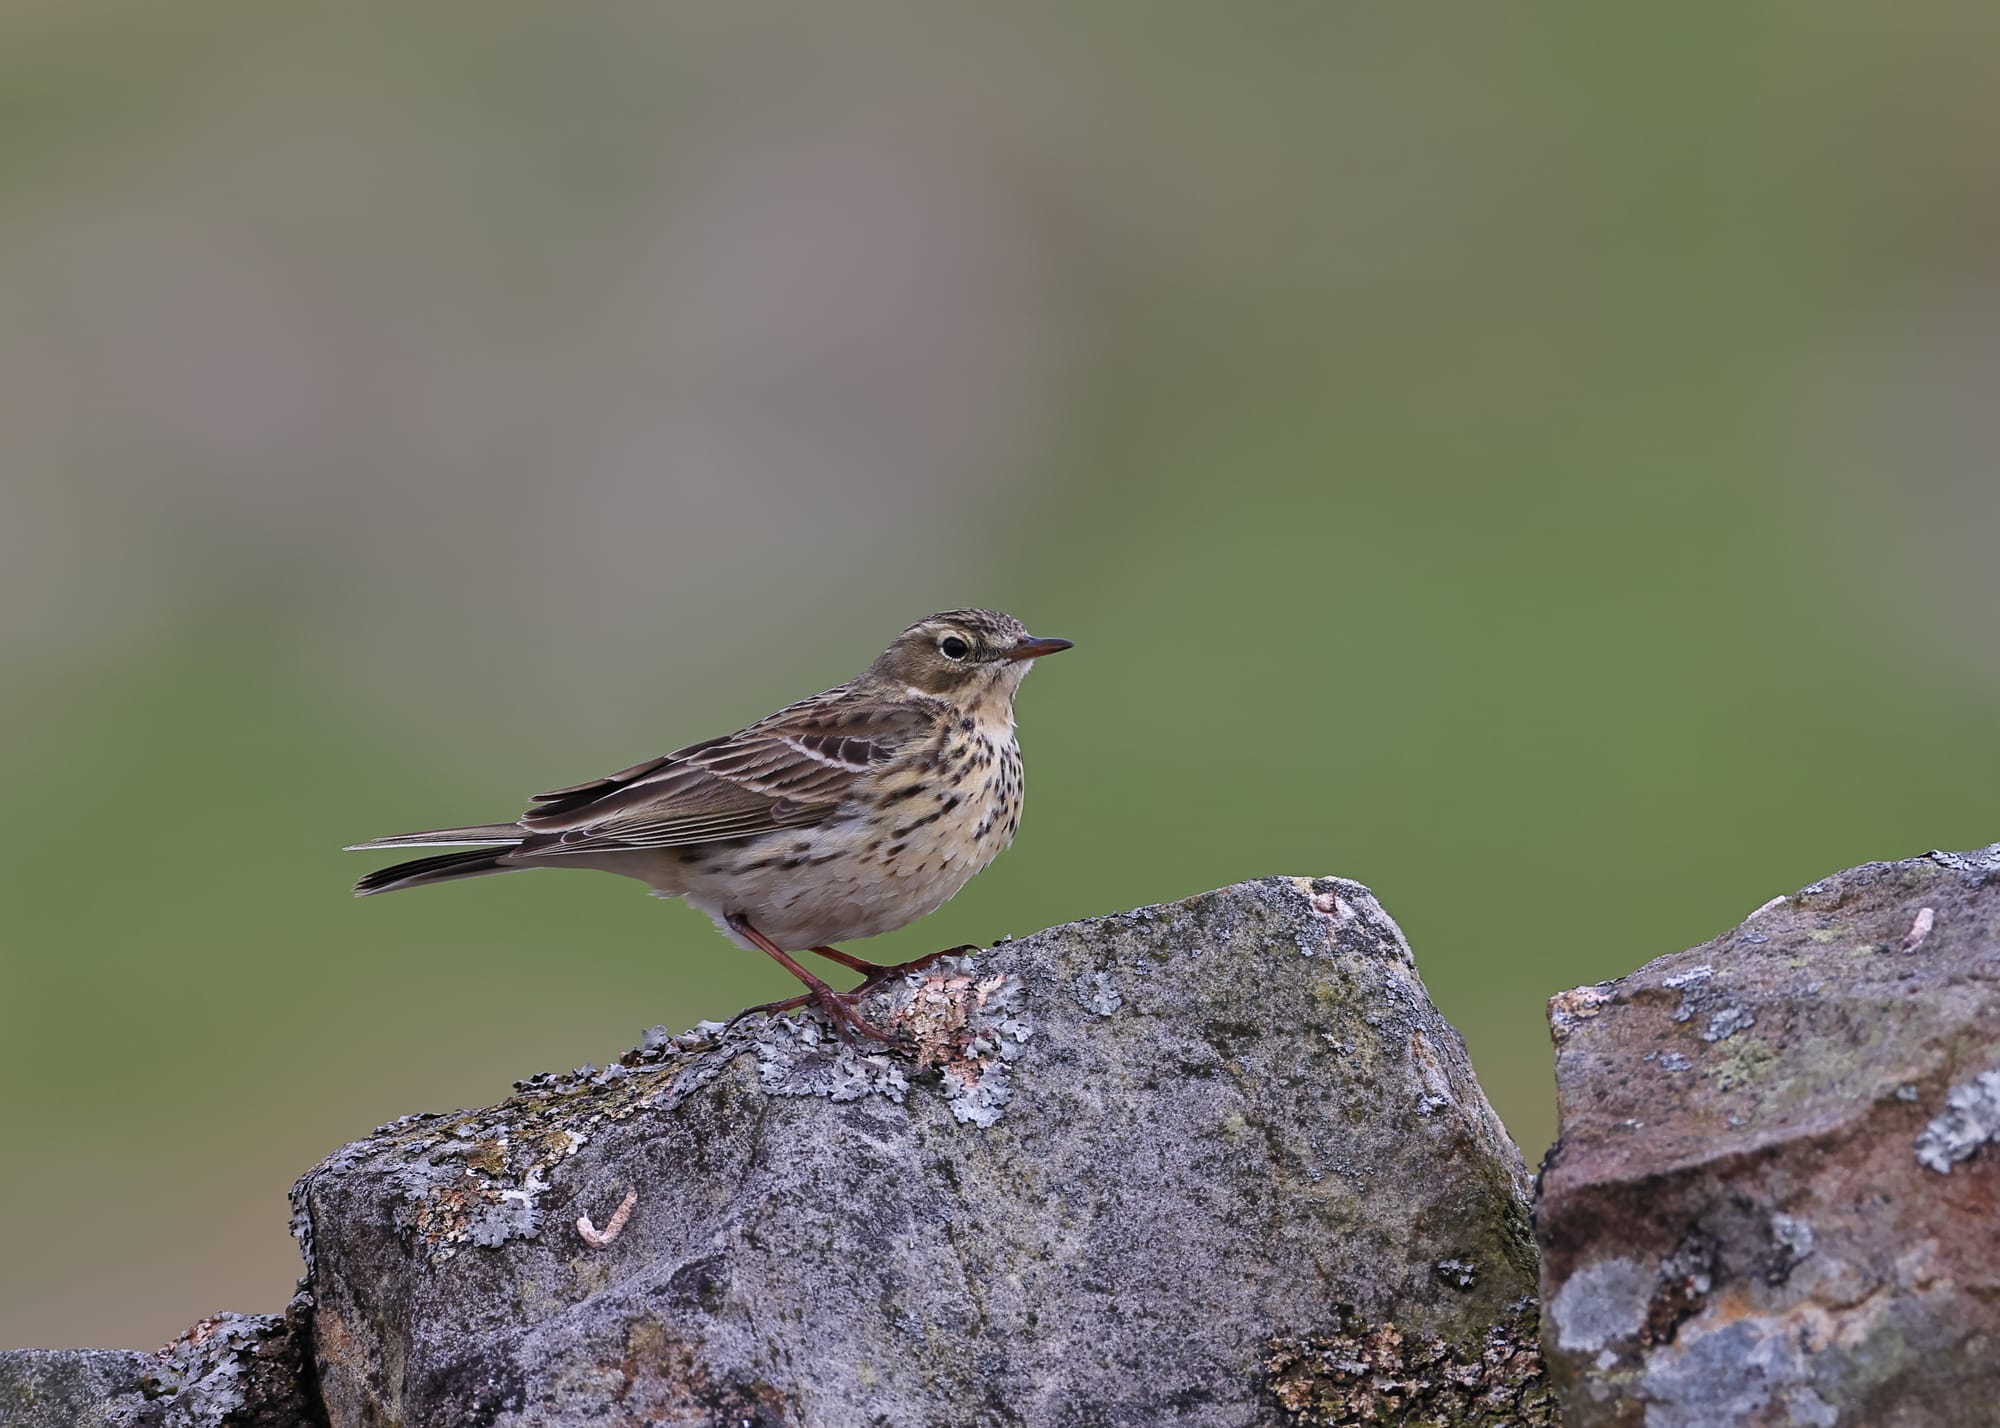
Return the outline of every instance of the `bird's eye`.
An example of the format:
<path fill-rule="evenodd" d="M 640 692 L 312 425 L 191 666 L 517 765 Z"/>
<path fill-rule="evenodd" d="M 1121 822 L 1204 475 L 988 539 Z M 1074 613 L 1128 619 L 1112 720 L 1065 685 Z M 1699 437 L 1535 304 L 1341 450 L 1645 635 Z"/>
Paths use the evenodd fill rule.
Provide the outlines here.
<path fill-rule="evenodd" d="M 954 635 L 945 637 L 940 643 L 939 650 L 948 659 L 956 661 L 964 659 L 970 651 L 970 647 L 966 641 Z"/>

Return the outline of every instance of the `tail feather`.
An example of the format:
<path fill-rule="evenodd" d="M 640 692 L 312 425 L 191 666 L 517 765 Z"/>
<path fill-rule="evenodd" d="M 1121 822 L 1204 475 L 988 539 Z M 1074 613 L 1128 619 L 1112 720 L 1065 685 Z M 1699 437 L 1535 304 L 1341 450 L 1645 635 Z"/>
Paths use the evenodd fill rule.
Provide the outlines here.
<path fill-rule="evenodd" d="M 344 851 L 362 851 L 439 846 L 512 845 L 520 843 L 528 834 L 518 823 L 496 823 L 407 833 L 367 841 L 348 846 Z"/>
<path fill-rule="evenodd" d="M 511 847 L 498 849 L 478 848 L 417 859 L 397 864 L 368 874 L 355 885 L 355 896 L 361 897 L 383 892 L 489 874 L 520 870 L 503 864 L 501 860 Z"/>

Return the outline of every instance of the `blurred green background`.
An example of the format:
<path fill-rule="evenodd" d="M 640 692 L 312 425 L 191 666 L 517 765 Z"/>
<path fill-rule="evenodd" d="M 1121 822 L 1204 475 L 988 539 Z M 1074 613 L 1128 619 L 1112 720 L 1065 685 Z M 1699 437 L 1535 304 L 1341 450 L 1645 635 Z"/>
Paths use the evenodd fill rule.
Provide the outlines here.
<path fill-rule="evenodd" d="M 613 1058 L 653 1022 L 679 1026 L 787 991 L 783 975 L 619 879 L 538 874 L 352 902 L 356 838 L 517 812 L 524 797 L 734 726 L 852 674 L 908 620 L 945 605 L 994 604 L 1080 647 L 1036 671 L 1020 706 L 1032 794 L 1020 845 L 935 918 L 858 950 L 890 959 L 1275 873 L 1351 875 L 1383 896 L 1531 1162 L 1554 1131 L 1543 1000 L 1723 931 L 1764 900 L 1850 863 L 1999 838 L 2000 97 L 1993 7 L 663 6 L 142 4 L 40 0 L 0 18 L 0 766 L 11 810 L 0 836 L 0 1344 L 154 1344 L 213 1309 L 275 1310 L 298 1269 L 283 1193 L 318 1156 L 401 1112 L 492 1102 L 520 1075 Z"/>

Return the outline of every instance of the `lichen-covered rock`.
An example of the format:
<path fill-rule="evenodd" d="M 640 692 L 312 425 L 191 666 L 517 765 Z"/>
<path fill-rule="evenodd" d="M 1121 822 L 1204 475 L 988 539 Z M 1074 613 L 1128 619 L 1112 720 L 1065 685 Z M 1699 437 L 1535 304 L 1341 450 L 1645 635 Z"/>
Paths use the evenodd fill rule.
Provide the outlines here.
<path fill-rule="evenodd" d="M 1424 1425 L 1489 1424 L 1496 1428 L 1550 1428 L 1561 1421 L 1539 1348 L 1534 1300 L 1523 1297 L 1510 1320 L 1493 1324 L 1475 1339 L 1456 1342 L 1434 1335 L 1405 1332 L 1388 1323 L 1370 1323 L 1354 1314 L 1338 1330 L 1272 1340 L 1264 1365 L 1270 1392 L 1300 1428 L 1318 1428 L 1322 1425 Z"/>
<path fill-rule="evenodd" d="M 1534 1266 L 1520 1160 L 1475 1083 L 1458 1037 L 1429 1002 L 1401 934 L 1363 886 L 1338 880 L 1265 879 L 1180 903 L 1055 929 L 901 979 L 868 1012 L 912 1037 L 916 1053 L 857 1055 L 820 1038 L 818 1023 L 762 1019 L 649 1042 L 614 1066 L 532 1079 L 490 1110 L 407 1118 L 330 1157 L 298 1184 L 296 1225 L 309 1262 L 320 1383 L 333 1425 L 633 1424 L 878 1425 L 1272 1425 L 1376 1422 L 1383 1405 L 1420 1404 L 1436 1423 L 1544 1423 L 1532 1329 Z M 1354 1383 L 1340 1347 L 1358 1334 L 1402 1381 Z"/>
<path fill-rule="evenodd" d="M 314 1428 L 324 1422 L 316 1403 L 300 1322 L 302 1302 L 282 1317 L 223 1314 L 202 1320 L 156 1354 L 117 1350 L 23 1350 L 0 1353 L 0 1428 Z"/>
<path fill-rule="evenodd" d="M 1543 1254 L 1544 1337 L 1569 1424 L 1696 1428 L 1722 1424 L 1949 1428 L 1994 1423 L 2000 1396 L 2000 1090 L 2000 844 L 1982 851 L 1858 867 L 1767 905 L 1731 933 L 1617 980 L 1557 996 L 1549 1009 L 1557 1050 L 1560 1138 L 1541 1175 L 1536 1221 Z"/>
<path fill-rule="evenodd" d="M 147 1378 L 157 1368 L 154 1356 L 138 1351 L 83 1349 L 26 1349 L 0 1352 L 0 1424 L 7 1428 L 106 1428 L 110 1407 L 121 1402 L 143 1401 Z"/>

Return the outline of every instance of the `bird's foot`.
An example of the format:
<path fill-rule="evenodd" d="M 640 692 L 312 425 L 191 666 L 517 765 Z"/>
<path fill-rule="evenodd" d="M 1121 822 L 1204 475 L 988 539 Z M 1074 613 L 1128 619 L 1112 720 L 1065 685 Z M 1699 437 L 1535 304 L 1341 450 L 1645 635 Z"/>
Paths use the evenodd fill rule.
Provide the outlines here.
<path fill-rule="evenodd" d="M 980 951 L 976 944 L 961 944 L 902 963 L 890 965 L 876 965 L 850 995 L 857 996 L 871 992 L 896 977 L 921 971 L 944 958 Z"/>
<path fill-rule="evenodd" d="M 810 994 L 803 994 L 744 1008 L 729 1018 L 724 1024 L 725 1031 L 748 1018 L 762 1014 L 786 1015 L 808 1004 L 811 1000 Z"/>
<path fill-rule="evenodd" d="M 761 1014 L 786 1015 L 811 1005 L 824 1016 L 844 1045 L 853 1047 L 855 1032 L 893 1049 L 902 1049 L 909 1044 L 906 1036 L 884 1030 L 868 1020 L 856 1009 L 860 1000 L 875 989 L 866 983 L 852 992 L 842 993 L 823 987 L 791 997 L 746 1008 L 733 1016 L 725 1023 L 725 1030 L 750 1017 Z"/>
<path fill-rule="evenodd" d="M 816 945 L 808 950 L 864 974 L 863 983 L 847 993 L 837 992 L 805 969 L 787 951 L 760 932 L 741 914 L 730 914 L 725 921 L 730 930 L 770 956 L 806 986 L 807 991 L 798 996 L 749 1008 L 729 1020 L 727 1027 L 754 1013 L 784 1013 L 811 1004 L 827 1018 L 845 1046 L 853 1047 L 856 1033 L 896 1050 L 911 1045 L 907 1037 L 889 1034 L 869 1021 L 857 1010 L 857 1004 L 894 977 L 921 970 L 947 956 L 978 950 L 973 944 L 964 944 L 900 964 L 888 965 L 874 963 L 830 946 Z"/>
<path fill-rule="evenodd" d="M 895 1033 L 883 1030 L 862 1016 L 856 1005 L 870 989 L 865 986 L 851 992 L 840 993 L 824 987 L 807 995 L 812 1004 L 831 1022 L 843 1045 L 854 1048 L 854 1035 L 858 1034 L 893 1049 L 901 1049 L 909 1046 L 909 1039 L 899 1032 Z"/>
<path fill-rule="evenodd" d="M 854 1004 L 863 992 L 838 993 L 803 967 L 784 949 L 760 932 L 741 914 L 729 914 L 725 922 L 730 930 L 770 956 L 806 986 L 807 991 L 801 996 L 750 1010 L 773 1010 L 811 1004 L 827 1017 L 844 1044 L 851 1048 L 855 1032 L 892 1047 L 901 1041 L 872 1024 L 856 1010 Z M 834 949 L 815 949 L 832 954 L 835 959 L 851 965 L 876 966 Z"/>

